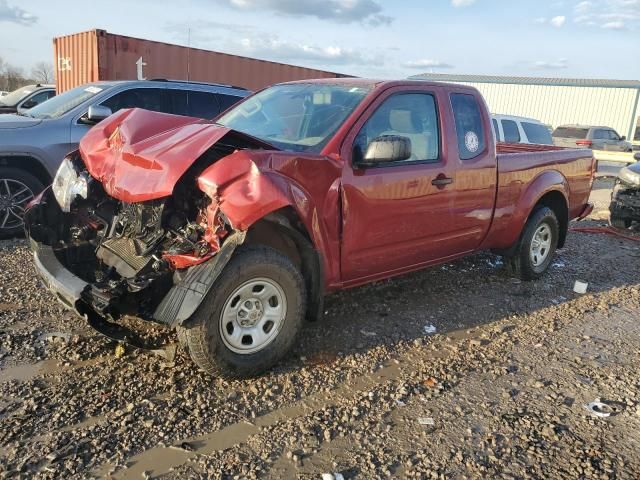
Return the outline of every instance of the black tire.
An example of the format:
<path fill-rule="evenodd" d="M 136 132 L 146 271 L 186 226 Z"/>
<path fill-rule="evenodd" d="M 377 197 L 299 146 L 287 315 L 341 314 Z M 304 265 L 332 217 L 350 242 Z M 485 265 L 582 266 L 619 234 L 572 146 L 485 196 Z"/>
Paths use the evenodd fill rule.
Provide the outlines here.
<path fill-rule="evenodd" d="M 514 274 L 523 280 L 528 281 L 538 279 L 545 273 L 552 261 L 558 244 L 559 234 L 559 223 L 555 214 L 549 207 L 540 207 L 531 215 L 526 224 L 519 240 L 515 255 L 508 259 L 508 264 Z M 533 261 L 530 254 L 533 240 L 536 233 L 543 224 L 546 224 L 549 228 L 551 236 L 551 242 L 543 262 L 537 265 Z"/>
<path fill-rule="evenodd" d="M 178 328 L 178 336 L 195 363 L 208 374 L 225 378 L 243 378 L 252 377 L 262 373 L 274 365 L 290 350 L 302 324 L 306 309 L 306 296 L 304 279 L 299 271 L 289 258 L 278 251 L 264 246 L 240 247 L 227 265 L 202 303 L 192 317 L 182 326 Z M 252 353 L 237 353 L 226 345 L 220 330 L 221 315 L 224 307 L 236 290 L 246 283 L 258 278 L 265 278 L 278 284 L 281 288 L 286 300 L 286 311 L 279 330 L 270 342 L 261 349 Z"/>
<path fill-rule="evenodd" d="M 610 219 L 610 224 L 615 228 L 624 230 L 629 228 L 632 224 L 632 220 L 627 218 L 623 218 L 615 216 L 611 216 Z"/>
<path fill-rule="evenodd" d="M 24 230 L 24 223 L 16 217 L 15 213 L 21 207 L 23 208 L 27 202 L 45 188 L 38 179 L 24 170 L 7 167 L 0 167 L 0 239 L 8 238 L 23 234 Z M 14 205 L 7 205 L 8 198 L 7 184 L 13 193 L 16 193 L 15 188 L 21 184 L 29 189 L 29 191 L 19 195 L 16 200 L 22 200 L 18 206 Z"/>

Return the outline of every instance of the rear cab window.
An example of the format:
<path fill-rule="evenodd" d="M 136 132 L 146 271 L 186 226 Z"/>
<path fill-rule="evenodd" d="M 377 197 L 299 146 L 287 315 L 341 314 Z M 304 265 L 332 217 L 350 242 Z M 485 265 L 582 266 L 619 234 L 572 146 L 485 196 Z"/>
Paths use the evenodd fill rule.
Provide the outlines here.
<path fill-rule="evenodd" d="M 586 139 L 588 132 L 588 128 L 570 127 L 559 127 L 554 130 L 552 137 L 563 138 Z"/>
<path fill-rule="evenodd" d="M 476 97 L 472 94 L 452 93 L 450 96 L 456 130 L 459 155 L 461 160 L 470 160 L 475 158 L 482 154 L 486 146 L 485 134 L 482 117 L 482 111 Z"/>
<path fill-rule="evenodd" d="M 529 122 L 522 122 L 521 125 L 526 135 L 529 142 L 533 144 L 550 145 L 553 143 L 551 135 L 547 127 L 543 125 Z"/>
<path fill-rule="evenodd" d="M 503 132 L 504 132 L 504 141 L 508 143 L 520 143 L 521 139 L 517 123 L 511 120 L 501 120 Z"/>

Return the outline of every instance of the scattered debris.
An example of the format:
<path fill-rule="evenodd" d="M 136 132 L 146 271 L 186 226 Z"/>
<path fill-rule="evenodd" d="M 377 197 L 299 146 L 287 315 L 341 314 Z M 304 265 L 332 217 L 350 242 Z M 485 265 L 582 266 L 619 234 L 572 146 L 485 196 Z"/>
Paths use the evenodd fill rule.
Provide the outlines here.
<path fill-rule="evenodd" d="M 425 334 L 432 334 L 436 332 L 436 328 L 434 325 L 430 324 L 423 326 L 423 330 Z"/>
<path fill-rule="evenodd" d="M 564 262 L 560 261 L 557 261 L 552 264 L 552 267 L 557 268 L 562 268 L 566 267 L 566 264 Z"/>
<path fill-rule="evenodd" d="M 115 348 L 114 353 L 115 358 L 120 359 L 118 358 L 122 358 L 125 355 L 126 351 L 125 347 L 123 343 L 118 343 Z"/>
<path fill-rule="evenodd" d="M 56 331 L 54 332 L 44 333 L 39 335 L 37 338 L 37 341 L 44 342 L 53 342 L 59 339 L 64 343 L 69 343 L 71 338 L 71 334 L 64 332 Z"/>
<path fill-rule="evenodd" d="M 377 336 L 377 333 L 372 331 L 360 330 L 361 334 L 364 334 L 362 335 L 372 337 Z"/>
<path fill-rule="evenodd" d="M 429 417 L 420 417 L 418 418 L 418 422 L 420 425 L 429 426 L 434 426 L 435 424 L 435 422 L 433 418 Z"/>
<path fill-rule="evenodd" d="M 430 388 L 433 388 L 437 386 L 438 384 L 437 380 L 432 377 L 429 377 L 422 382 L 423 384 L 424 385 Z"/>
<path fill-rule="evenodd" d="M 175 359 L 177 348 L 177 344 L 174 343 L 159 349 L 150 350 L 150 352 L 162 358 L 166 359 L 170 363 L 174 361 Z"/>
<path fill-rule="evenodd" d="M 576 280 L 574 284 L 574 286 L 573 290 L 575 293 L 582 294 L 586 294 L 588 286 L 588 283 L 577 280 Z"/>
<path fill-rule="evenodd" d="M 186 442 L 182 442 L 178 445 L 172 445 L 168 448 L 189 452 L 195 451 L 195 447 L 190 443 L 185 441 Z"/>
<path fill-rule="evenodd" d="M 322 480 L 344 480 L 344 476 L 340 473 L 338 472 L 334 472 L 336 473 L 323 473 L 322 476 Z"/>
<path fill-rule="evenodd" d="M 603 402 L 602 403 L 599 398 L 588 404 L 584 407 L 594 416 L 602 418 L 610 417 L 615 411 L 607 404 Z"/>
<path fill-rule="evenodd" d="M 398 399 L 396 399 L 395 402 L 397 406 L 402 407 L 406 406 L 406 403 Z"/>

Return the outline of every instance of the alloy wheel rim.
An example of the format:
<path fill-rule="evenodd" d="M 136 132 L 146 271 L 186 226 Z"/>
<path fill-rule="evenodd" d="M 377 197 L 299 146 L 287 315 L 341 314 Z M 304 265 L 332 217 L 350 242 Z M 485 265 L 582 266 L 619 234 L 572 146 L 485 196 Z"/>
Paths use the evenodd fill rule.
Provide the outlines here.
<path fill-rule="evenodd" d="M 533 265 L 537 267 L 543 264 L 548 257 L 551 249 L 552 235 L 551 228 L 546 224 L 542 224 L 536 229 L 531 243 L 530 252 L 530 258 Z"/>
<path fill-rule="evenodd" d="M 237 354 L 251 354 L 263 349 L 275 340 L 283 325 L 287 310 L 286 297 L 282 288 L 275 280 L 264 278 L 257 278 L 246 282 L 235 289 L 225 302 L 221 314 L 219 324 L 221 337 L 226 347 Z"/>
<path fill-rule="evenodd" d="M 34 196 L 33 192 L 27 185 L 20 181 L 14 179 L 0 178 L 0 231 L 5 230 L 9 230 L 22 227 L 23 223 L 23 218 L 27 204 Z"/>

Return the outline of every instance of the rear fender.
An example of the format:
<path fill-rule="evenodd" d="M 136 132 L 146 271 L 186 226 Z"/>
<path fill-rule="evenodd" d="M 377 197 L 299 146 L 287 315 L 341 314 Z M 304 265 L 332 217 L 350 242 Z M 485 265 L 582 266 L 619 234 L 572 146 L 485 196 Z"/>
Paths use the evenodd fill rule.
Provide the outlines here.
<path fill-rule="evenodd" d="M 506 218 L 506 224 L 504 228 L 496 230 L 487 246 L 503 249 L 507 249 L 515 247 L 529 217 L 542 197 L 548 193 L 554 191 L 561 193 L 568 206 L 568 199 L 569 185 L 567 179 L 559 172 L 555 170 L 548 170 L 541 173 L 531 181 L 527 187 L 521 194 L 512 209 L 512 214 Z"/>

